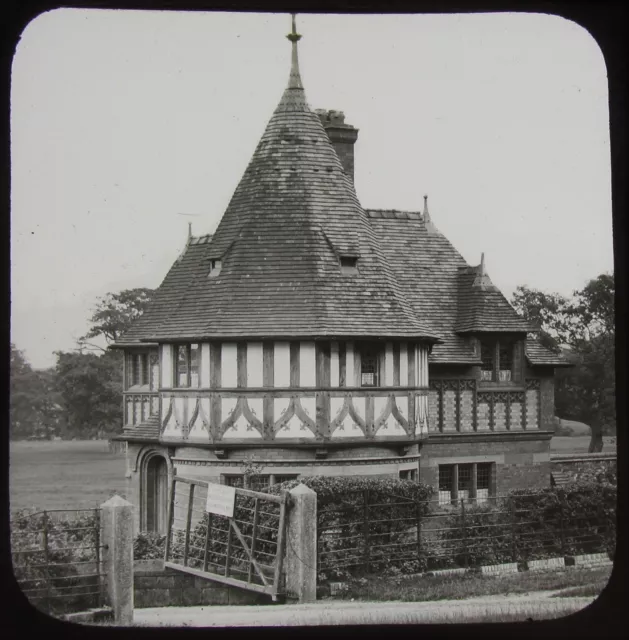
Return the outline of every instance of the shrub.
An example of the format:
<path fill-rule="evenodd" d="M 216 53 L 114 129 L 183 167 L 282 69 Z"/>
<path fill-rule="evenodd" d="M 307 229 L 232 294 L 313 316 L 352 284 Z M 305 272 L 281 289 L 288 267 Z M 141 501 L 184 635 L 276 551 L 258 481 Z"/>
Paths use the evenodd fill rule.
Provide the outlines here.
<path fill-rule="evenodd" d="M 415 572 L 425 566 L 426 561 L 417 544 L 417 519 L 427 513 L 433 492 L 432 488 L 412 481 L 384 478 L 311 476 L 270 487 L 269 491 L 275 493 L 290 489 L 302 483 L 317 492 L 319 575 L 320 580 L 346 580 L 362 573 L 374 571 Z"/>
<path fill-rule="evenodd" d="M 612 484 L 579 482 L 563 487 L 543 489 L 535 491 L 518 490 L 492 504 L 466 507 L 464 511 L 459 508 L 448 516 L 442 542 L 449 546 L 449 555 L 457 566 L 473 566 L 542 559 L 551 557 L 589 553 L 606 552 L 613 556 L 615 548 L 615 521 L 616 489 Z"/>
<path fill-rule="evenodd" d="M 139 533 L 134 540 L 133 549 L 133 554 L 134 560 L 143 560 L 160 559 L 164 558 L 166 537 L 167 536 L 155 533 Z"/>

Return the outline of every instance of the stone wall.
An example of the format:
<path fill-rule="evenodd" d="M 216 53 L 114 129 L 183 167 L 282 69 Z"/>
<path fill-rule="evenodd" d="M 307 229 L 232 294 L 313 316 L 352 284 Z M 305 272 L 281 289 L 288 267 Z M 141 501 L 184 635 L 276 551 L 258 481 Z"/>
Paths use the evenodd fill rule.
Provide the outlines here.
<path fill-rule="evenodd" d="M 148 561 L 134 561 L 134 604 L 136 608 L 175 606 L 239 605 L 262 604 L 271 604 L 271 597 L 266 595 L 226 585 L 207 579 L 198 577 L 179 571 L 164 567 L 162 560 L 150 560 Z"/>
<path fill-rule="evenodd" d="M 551 456 L 551 470 L 554 471 L 564 472 L 570 475 L 571 480 L 579 480 L 596 473 L 610 471 L 615 473 L 617 468 L 617 460 L 616 455 L 604 454 L 584 454 L 578 455 L 560 454 Z"/>

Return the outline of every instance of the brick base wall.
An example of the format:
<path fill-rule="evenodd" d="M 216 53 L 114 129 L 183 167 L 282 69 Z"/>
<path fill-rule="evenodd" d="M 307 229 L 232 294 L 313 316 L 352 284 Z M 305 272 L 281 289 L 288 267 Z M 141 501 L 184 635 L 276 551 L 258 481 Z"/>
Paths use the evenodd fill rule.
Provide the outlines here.
<path fill-rule="evenodd" d="M 433 436 L 422 446 L 420 464 L 420 481 L 438 488 L 439 464 L 445 464 L 479 462 L 491 462 L 495 463 L 496 494 L 503 494 L 515 489 L 532 489 L 549 487 L 551 466 L 550 457 L 550 438 L 522 439 L 515 437 L 497 440 L 485 438 L 482 434 L 465 434 L 465 438 L 443 434 L 437 438 Z"/>
<path fill-rule="evenodd" d="M 168 568 L 164 568 L 162 561 L 135 561 L 134 566 L 134 607 L 139 608 L 174 606 L 240 605 L 263 604 L 271 604 L 271 597 L 243 589 L 233 587 Z"/>

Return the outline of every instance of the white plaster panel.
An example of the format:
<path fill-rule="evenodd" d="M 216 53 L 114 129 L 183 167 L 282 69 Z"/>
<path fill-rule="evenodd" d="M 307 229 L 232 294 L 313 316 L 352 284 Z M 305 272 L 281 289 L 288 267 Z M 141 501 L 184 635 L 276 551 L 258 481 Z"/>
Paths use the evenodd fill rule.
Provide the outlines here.
<path fill-rule="evenodd" d="M 354 342 L 346 342 L 346 351 L 345 386 L 350 386 L 348 387 L 356 386 L 356 383 L 354 373 Z"/>
<path fill-rule="evenodd" d="M 274 345 L 274 387 L 285 388 L 290 386 L 290 346 L 289 342 L 276 342 Z"/>
<path fill-rule="evenodd" d="M 346 438 L 351 437 L 364 438 L 364 435 L 361 429 L 354 422 L 351 416 L 347 415 L 341 424 L 336 428 L 332 434 L 331 438 Z"/>
<path fill-rule="evenodd" d="M 237 404 L 237 398 L 221 398 L 221 421 L 223 422 L 228 419 L 231 414 L 234 410 Z"/>
<path fill-rule="evenodd" d="M 224 432 L 223 439 L 261 439 L 262 437 L 259 431 L 250 425 L 242 414 L 231 427 Z"/>
<path fill-rule="evenodd" d="M 400 343 L 400 386 L 408 386 L 409 382 L 408 373 L 408 360 L 407 343 Z"/>
<path fill-rule="evenodd" d="M 223 343 L 221 346 L 221 387 L 226 388 L 233 388 L 237 387 L 237 347 L 236 343 Z"/>
<path fill-rule="evenodd" d="M 300 403 L 306 414 L 315 422 L 316 416 L 316 398 L 301 398 Z"/>
<path fill-rule="evenodd" d="M 263 420 L 263 398 L 248 398 L 247 401 L 249 407 L 251 411 L 256 418 L 262 422 Z"/>
<path fill-rule="evenodd" d="M 388 402 L 388 398 L 384 397 L 374 397 L 374 417 L 376 421 L 380 418 Z"/>
<path fill-rule="evenodd" d="M 173 371 L 172 348 L 171 344 L 163 344 L 161 347 L 162 351 L 161 360 L 160 358 L 162 368 L 161 377 L 161 383 L 164 388 L 173 388 Z"/>
<path fill-rule="evenodd" d="M 312 340 L 307 342 L 300 342 L 300 356 L 299 360 L 300 372 L 300 387 L 312 387 L 316 386 L 316 369 L 315 344 Z"/>
<path fill-rule="evenodd" d="M 330 383 L 331 387 L 339 387 L 340 374 L 339 351 L 339 343 L 336 341 L 331 342 L 330 359 Z"/>
<path fill-rule="evenodd" d="M 274 421 L 276 422 L 281 419 L 288 408 L 290 403 L 290 398 L 275 398 L 274 401 Z"/>
<path fill-rule="evenodd" d="M 385 351 L 384 374 L 384 386 L 393 386 L 393 370 L 394 366 L 393 355 L 393 346 L 391 342 L 387 342 L 385 345 Z"/>
<path fill-rule="evenodd" d="M 332 397 L 330 400 L 330 414 L 332 421 L 338 416 L 342 409 L 344 404 L 344 398 Z"/>
<path fill-rule="evenodd" d="M 200 377 L 201 375 L 200 386 L 207 388 L 210 386 L 210 347 L 209 343 L 202 343 L 201 346 L 201 356 Z"/>
<path fill-rule="evenodd" d="M 300 419 L 295 414 L 283 428 L 279 429 L 276 434 L 276 439 L 285 438 L 314 438 L 314 435 L 308 427 L 302 424 Z"/>
<path fill-rule="evenodd" d="M 247 344 L 247 387 L 263 387 L 263 347 L 262 342 L 252 342 Z"/>

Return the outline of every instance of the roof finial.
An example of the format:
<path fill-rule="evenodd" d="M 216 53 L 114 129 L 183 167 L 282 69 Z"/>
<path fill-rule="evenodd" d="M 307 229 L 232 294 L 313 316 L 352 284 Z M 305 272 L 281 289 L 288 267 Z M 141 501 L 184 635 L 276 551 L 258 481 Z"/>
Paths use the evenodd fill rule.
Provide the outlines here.
<path fill-rule="evenodd" d="M 423 214 L 424 222 L 431 222 L 430 213 L 429 215 L 428 206 L 428 196 L 424 194 L 424 207 Z"/>
<path fill-rule="evenodd" d="M 482 277 L 486 275 L 485 266 L 485 255 L 483 251 L 481 254 L 480 272 L 480 276 Z"/>
<path fill-rule="evenodd" d="M 188 222 L 188 242 L 191 240 L 192 236 L 192 222 Z"/>
<path fill-rule="evenodd" d="M 292 23 L 292 32 L 286 36 L 291 43 L 292 47 L 291 66 L 288 88 L 303 89 L 302 83 L 299 70 L 298 55 L 297 43 L 301 39 L 301 35 L 297 33 L 296 24 L 296 13 L 291 13 Z"/>

